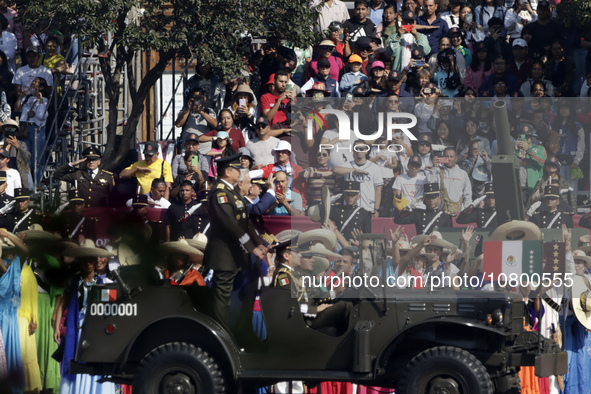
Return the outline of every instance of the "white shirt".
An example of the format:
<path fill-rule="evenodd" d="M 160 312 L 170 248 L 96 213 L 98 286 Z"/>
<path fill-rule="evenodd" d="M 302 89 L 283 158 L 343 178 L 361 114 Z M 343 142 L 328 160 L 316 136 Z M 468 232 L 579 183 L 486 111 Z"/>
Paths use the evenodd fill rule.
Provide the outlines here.
<path fill-rule="evenodd" d="M 16 36 L 12 33 L 7 31 L 3 31 L 0 40 L 0 49 L 6 54 L 8 62 L 10 69 L 14 74 L 16 67 L 15 56 L 18 44 Z"/>
<path fill-rule="evenodd" d="M 7 182 L 6 180 L 7 186 L 7 187 L 5 191 L 8 196 L 14 197 L 14 189 L 17 188 L 22 188 L 22 184 L 20 175 L 18 171 L 14 169 L 7 169 L 6 172 Z"/>
<path fill-rule="evenodd" d="M 360 183 L 360 206 L 365 209 L 371 212 L 375 211 L 375 187 L 384 185 L 380 167 L 368 160 L 365 164 L 359 166 L 352 160 L 341 167 L 357 169 L 366 172 L 369 174 L 350 173 L 345 176 L 345 181 L 356 181 Z"/>
<path fill-rule="evenodd" d="M 41 65 L 35 69 L 31 69 L 28 65 L 18 68 L 16 71 L 12 83 L 15 84 L 20 85 L 22 90 L 27 94 L 32 93 L 30 86 L 32 82 L 35 78 L 40 77 L 44 78 L 49 86 L 52 87 L 53 85 L 53 76 L 50 70 L 46 67 Z"/>
<path fill-rule="evenodd" d="M 31 95 L 27 101 L 27 96 L 22 98 L 21 103 L 23 103 L 20 120 L 22 122 L 28 122 L 33 123 L 42 128 L 46 124 L 47 115 L 46 106 L 47 108 L 48 99 L 44 97 L 42 100 L 32 96 Z M 33 109 L 34 116 L 30 118 L 28 112 Z"/>
<path fill-rule="evenodd" d="M 145 193 L 148 198 L 149 207 L 160 209 L 166 209 L 172 204 L 167 200 L 163 198 L 163 197 L 158 200 L 154 200 L 150 195 L 150 193 Z M 126 203 L 127 208 L 128 207 L 132 207 L 132 200 L 134 199 L 129 199 Z M 154 206 L 151 206 L 150 203 L 154 204 Z"/>
<path fill-rule="evenodd" d="M 426 177 L 423 173 L 419 172 L 413 179 L 406 174 L 399 175 L 394 182 L 392 189 L 395 190 L 401 190 L 402 196 L 410 202 L 415 199 L 423 196 L 424 185 L 426 182 Z"/>
<path fill-rule="evenodd" d="M 439 168 L 443 168 L 444 172 L 443 179 L 444 186 L 450 200 L 454 202 L 460 201 L 463 196 L 462 206 L 462 210 L 466 209 L 472 202 L 472 192 L 471 185 L 468 174 L 456 164 L 453 168 L 443 167 L 435 167 L 431 170 L 439 176 Z"/>
<path fill-rule="evenodd" d="M 347 7 L 345 3 L 339 0 L 333 0 L 331 7 L 325 2 L 323 2 L 323 6 L 318 16 L 317 23 L 314 29 L 318 32 L 325 32 L 328 28 L 331 22 L 335 21 L 343 23 L 350 18 Z M 313 3 L 312 7 L 318 6 L 322 1 L 316 1 Z"/>

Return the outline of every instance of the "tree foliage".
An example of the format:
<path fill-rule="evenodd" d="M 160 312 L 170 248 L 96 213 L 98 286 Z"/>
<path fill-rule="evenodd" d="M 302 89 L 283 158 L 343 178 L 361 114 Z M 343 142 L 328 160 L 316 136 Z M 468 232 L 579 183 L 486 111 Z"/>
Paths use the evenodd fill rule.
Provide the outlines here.
<path fill-rule="evenodd" d="M 587 30 L 591 29 L 591 2 L 588 0 L 562 0 L 557 6 L 556 10 L 559 19 L 563 22 L 566 27 L 573 27 L 582 30 Z"/>
<path fill-rule="evenodd" d="M 83 39 L 83 46 L 89 49 L 103 44 L 105 35 L 110 32 L 113 38 L 109 58 L 101 60 L 101 69 L 105 78 L 109 109 L 108 136 L 103 163 L 112 169 L 120 164 L 134 140 L 137 125 L 144 108 L 144 102 L 150 90 L 158 80 L 169 62 L 176 57 L 189 58 L 194 55 L 197 61 L 211 64 L 217 72 L 230 77 L 238 74 L 242 67 L 238 47 L 241 42 L 241 34 L 247 33 L 253 36 L 263 36 L 272 31 L 280 31 L 286 40 L 301 48 L 310 45 L 318 39 L 311 29 L 318 14 L 317 9 L 311 7 L 309 0 L 175 0 L 168 2 L 160 0 L 70 0 L 17 0 L 17 7 L 24 22 L 30 26 L 36 25 L 38 33 L 53 28 L 60 30 L 67 29 Z M 116 140 L 117 106 L 120 98 L 124 65 L 127 65 L 131 102 L 131 111 L 120 142 Z M 158 54 L 158 60 L 137 85 L 134 76 L 141 71 L 134 68 L 133 57 L 139 51 L 150 51 Z"/>

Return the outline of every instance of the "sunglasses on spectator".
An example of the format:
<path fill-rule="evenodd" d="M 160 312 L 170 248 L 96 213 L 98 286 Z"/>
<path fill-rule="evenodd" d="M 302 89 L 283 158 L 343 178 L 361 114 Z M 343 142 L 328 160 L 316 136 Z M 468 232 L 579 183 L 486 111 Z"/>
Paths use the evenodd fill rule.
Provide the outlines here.
<path fill-rule="evenodd" d="M 317 152 L 317 157 L 328 157 L 328 154 L 326 153 L 319 152 L 318 154 Z"/>
<path fill-rule="evenodd" d="M 334 48 L 330 46 L 322 46 L 321 45 L 320 50 L 331 50 Z"/>

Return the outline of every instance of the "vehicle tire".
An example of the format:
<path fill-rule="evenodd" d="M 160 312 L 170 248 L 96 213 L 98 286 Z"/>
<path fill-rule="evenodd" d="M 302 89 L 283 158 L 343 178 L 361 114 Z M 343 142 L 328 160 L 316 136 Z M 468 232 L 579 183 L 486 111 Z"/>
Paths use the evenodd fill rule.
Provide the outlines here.
<path fill-rule="evenodd" d="M 170 393 L 181 394 L 197 394 L 226 393 L 224 379 L 217 362 L 204 351 L 190 344 L 178 342 L 163 344 L 152 351 L 142 360 L 134 377 L 133 391 L 144 394 L 165 394 Z"/>
<path fill-rule="evenodd" d="M 516 369 L 512 367 L 511 373 L 507 375 L 494 379 L 493 381 L 495 388 L 495 394 L 517 394 L 521 393 L 520 377 Z"/>
<path fill-rule="evenodd" d="M 468 352 L 455 347 L 442 346 L 425 350 L 413 358 L 407 366 L 400 381 L 397 393 L 408 394 L 414 393 L 429 394 L 441 392 L 452 394 L 492 394 L 493 388 L 489 374 L 481 362 L 474 356 Z"/>

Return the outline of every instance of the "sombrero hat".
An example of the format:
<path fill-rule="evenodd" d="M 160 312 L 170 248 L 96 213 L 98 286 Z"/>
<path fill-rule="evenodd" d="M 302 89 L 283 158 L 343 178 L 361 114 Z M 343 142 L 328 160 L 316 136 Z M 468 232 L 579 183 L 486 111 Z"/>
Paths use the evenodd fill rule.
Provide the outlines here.
<path fill-rule="evenodd" d="M 80 246 L 74 248 L 66 249 L 63 255 L 76 258 L 81 257 L 111 257 L 114 255 L 107 250 L 100 248 L 96 247 L 95 242 L 90 239 L 85 239 Z"/>
<path fill-rule="evenodd" d="M 3 237 L 1 238 L 0 239 L 0 248 L 4 249 L 8 249 L 15 248 L 15 245 L 9 238 Z"/>
<path fill-rule="evenodd" d="M 403 239 L 399 240 L 398 239 L 397 243 L 399 251 L 406 252 L 407 252 L 413 249 L 412 248 L 409 242 Z M 388 253 L 392 254 L 394 250 L 394 248 L 393 247 L 388 249 Z"/>
<path fill-rule="evenodd" d="M 190 260 L 198 260 L 198 261 L 203 259 L 203 253 L 198 249 L 194 247 L 189 245 L 188 241 L 180 239 L 182 240 L 170 242 L 166 242 L 160 245 L 160 251 L 167 253 L 178 253 L 185 254 L 189 256 Z"/>
<path fill-rule="evenodd" d="M 576 275 L 573 277 L 572 296 L 572 301 L 573 311 L 577 319 L 583 326 L 589 330 L 591 330 L 591 287 L 589 281 L 585 276 L 580 275 Z"/>
<path fill-rule="evenodd" d="M 203 252 L 204 251 L 208 241 L 208 239 L 206 235 L 202 233 L 197 233 L 192 239 L 188 239 L 186 240 L 188 244 L 192 247 L 197 249 Z"/>
<path fill-rule="evenodd" d="M 314 260 L 312 273 L 310 273 L 314 276 L 326 271 L 330 265 L 330 263 L 328 259 L 324 257 L 320 256 L 314 256 L 313 259 Z"/>
<path fill-rule="evenodd" d="M 490 237 L 490 241 L 524 240 L 542 240 L 542 235 L 541 231 L 537 225 L 531 222 L 516 220 L 512 221 L 508 222 L 501 225 L 494 230 Z"/>
<path fill-rule="evenodd" d="M 429 244 L 431 245 L 443 248 L 444 249 L 443 253 L 453 253 L 457 250 L 456 246 L 448 241 L 444 240 L 440 232 L 434 231 L 430 234 L 423 234 L 415 236 L 411 240 L 413 244 L 417 244 L 423 240 L 427 237 L 431 235 L 435 235 L 436 239 Z"/>
<path fill-rule="evenodd" d="M 299 249 L 308 249 L 307 244 L 316 243 L 320 243 L 324 245 L 328 250 L 335 251 L 337 248 L 337 239 L 335 234 L 331 230 L 325 229 L 315 229 L 303 233 L 299 236 L 298 245 Z"/>
<path fill-rule="evenodd" d="M 425 248 L 422 248 L 418 255 L 419 256 L 423 256 L 430 260 L 435 257 L 435 254 L 431 253 L 427 253 Z"/>
<path fill-rule="evenodd" d="M 300 250 L 300 254 L 310 254 L 316 256 L 321 256 L 326 258 L 332 261 L 338 260 L 342 257 L 339 254 L 327 249 L 324 244 L 319 243 L 312 245 L 309 249 L 305 250 Z"/>
<path fill-rule="evenodd" d="M 591 256 L 591 245 L 582 245 L 577 248 L 577 250 L 583 251 L 585 254 Z"/>
<path fill-rule="evenodd" d="M 308 208 L 307 215 L 312 221 L 317 222 L 324 223 L 328 220 L 330 216 L 331 204 L 331 195 L 330 191 L 326 185 L 321 188 L 321 200 L 319 204 L 312 205 Z"/>
<path fill-rule="evenodd" d="M 579 249 L 578 249 L 573 252 L 573 258 L 576 262 L 576 260 L 581 260 L 585 262 L 585 266 L 590 268 L 591 264 L 591 257 L 589 256 L 583 251 Z"/>
<path fill-rule="evenodd" d="M 24 241 L 44 240 L 57 240 L 61 237 L 47 231 L 44 231 L 42 226 L 38 224 L 34 224 L 29 227 L 29 229 L 24 231 L 23 232 L 25 236 Z"/>

